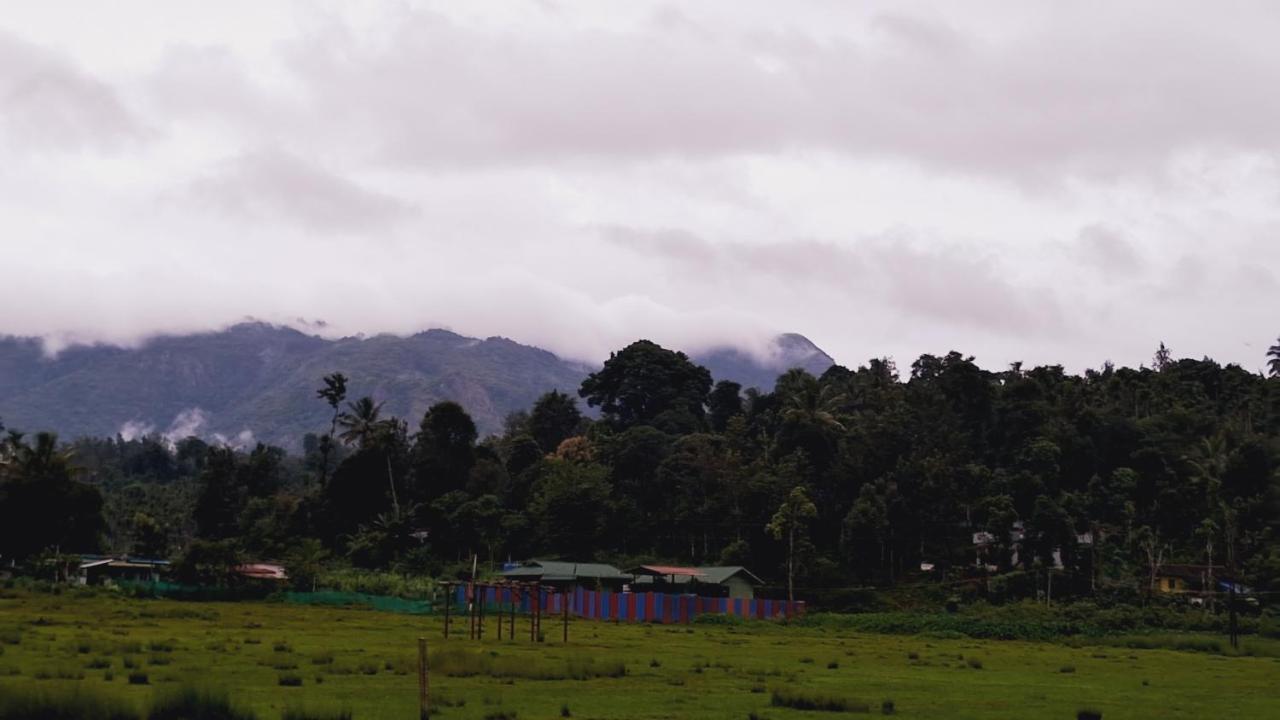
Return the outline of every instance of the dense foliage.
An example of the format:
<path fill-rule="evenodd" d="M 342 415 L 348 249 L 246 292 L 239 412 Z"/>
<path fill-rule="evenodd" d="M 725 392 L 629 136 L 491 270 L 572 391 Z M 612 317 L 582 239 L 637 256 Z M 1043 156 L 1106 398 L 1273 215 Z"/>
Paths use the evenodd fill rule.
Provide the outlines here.
<path fill-rule="evenodd" d="M 1148 587 L 1161 565 L 1176 562 L 1210 565 L 1260 588 L 1280 588 L 1280 380 L 1251 373 L 1206 360 L 1175 360 L 1163 345 L 1150 369 L 1104 368 L 1073 376 L 1056 366 L 985 371 L 961 353 L 921 356 L 901 378 L 891 360 L 878 359 L 854 370 L 834 365 L 819 378 L 797 369 L 781 375 L 770 393 L 719 383 L 684 355 L 643 340 L 619 351 L 583 382 L 578 394 L 603 415 L 587 419 L 573 396 L 555 390 L 507 420 L 503 432 L 480 440 L 469 412 L 455 402 L 436 403 L 411 425 L 367 398 L 347 399 L 345 377 L 316 378 L 315 404 L 334 414 L 306 440 L 300 458 L 263 445 L 241 452 L 190 437 L 173 445 L 160 438 L 81 440 L 60 448 L 50 435 L 6 439 L 0 489 L 0 558 L 21 563 L 47 549 L 88 551 L 101 540 L 113 549 L 192 558 L 181 566 L 194 577 L 217 581 L 216 567 L 244 557 L 283 559 L 299 578 L 313 578 L 334 561 L 407 572 L 439 573 L 447 564 L 549 555 L 584 560 L 662 559 L 693 564 L 744 564 L 776 581 L 809 588 L 954 582 L 979 574 L 1002 573 L 1008 597 L 1037 593 L 1039 580 L 1021 585 L 1018 576 L 1058 566 L 1057 592 L 1081 594 Z"/>

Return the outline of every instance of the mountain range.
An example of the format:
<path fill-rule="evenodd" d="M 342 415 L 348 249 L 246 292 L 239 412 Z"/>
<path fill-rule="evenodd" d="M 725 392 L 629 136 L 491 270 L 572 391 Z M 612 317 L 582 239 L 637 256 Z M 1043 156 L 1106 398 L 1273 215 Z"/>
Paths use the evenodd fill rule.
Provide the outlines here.
<path fill-rule="evenodd" d="M 330 410 L 315 394 L 324 375 L 340 371 L 348 377 L 348 399 L 368 395 L 384 403 L 384 413 L 408 419 L 412 428 L 430 405 L 445 399 L 457 401 L 473 416 L 482 435 L 499 431 L 510 412 L 529 408 L 540 395 L 554 388 L 575 396 L 580 383 L 595 367 L 501 337 L 478 339 L 436 329 L 405 337 L 388 335 L 326 339 L 290 328 L 254 322 L 241 324 L 216 332 L 156 337 L 134 348 L 100 345 L 72 346 L 49 358 L 38 338 L 0 337 L 0 419 L 9 429 L 57 431 L 62 437 L 163 434 L 175 439 L 192 434 L 240 445 L 259 440 L 297 449 L 304 434 L 326 429 Z M 766 361 L 740 349 L 725 346 L 692 356 L 716 377 L 767 390 L 782 371 L 798 366 L 818 375 L 833 364 L 833 359 L 802 335 L 784 334 L 776 338 Z"/>

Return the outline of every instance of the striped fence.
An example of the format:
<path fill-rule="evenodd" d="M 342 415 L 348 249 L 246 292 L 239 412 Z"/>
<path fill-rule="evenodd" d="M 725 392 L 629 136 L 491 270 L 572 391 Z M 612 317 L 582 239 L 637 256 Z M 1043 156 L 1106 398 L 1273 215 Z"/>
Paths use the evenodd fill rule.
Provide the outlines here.
<path fill-rule="evenodd" d="M 704 614 L 728 615 L 748 619 L 765 619 L 801 616 L 805 613 L 805 601 L 796 601 L 793 608 L 786 600 L 722 598 L 656 593 L 641 593 L 586 590 L 580 587 L 564 593 L 547 588 L 540 589 L 541 612 L 545 615 L 561 615 L 567 599 L 569 614 L 583 619 L 612 620 L 622 622 L 687 623 Z M 509 609 L 514 591 L 517 611 L 528 614 L 533 608 L 533 591 L 519 591 L 508 588 L 482 587 L 485 609 Z M 465 607 L 471 601 L 472 587 L 460 584 L 455 591 L 456 605 Z"/>

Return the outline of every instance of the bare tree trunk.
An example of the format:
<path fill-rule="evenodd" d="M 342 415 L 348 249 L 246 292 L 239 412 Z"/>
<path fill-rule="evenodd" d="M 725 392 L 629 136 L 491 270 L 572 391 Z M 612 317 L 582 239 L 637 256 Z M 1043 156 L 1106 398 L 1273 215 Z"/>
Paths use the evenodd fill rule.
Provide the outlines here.
<path fill-rule="evenodd" d="M 386 457 L 386 462 L 391 496 L 393 503 L 393 511 L 396 519 L 400 519 L 400 508 L 396 491 L 389 453 Z"/>

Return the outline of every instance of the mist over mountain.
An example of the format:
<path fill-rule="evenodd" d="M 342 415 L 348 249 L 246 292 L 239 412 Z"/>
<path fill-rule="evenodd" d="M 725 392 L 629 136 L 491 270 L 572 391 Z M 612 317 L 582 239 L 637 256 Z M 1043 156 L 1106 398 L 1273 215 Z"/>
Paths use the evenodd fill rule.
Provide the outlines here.
<path fill-rule="evenodd" d="M 49 358 L 36 338 L 0 337 L 0 418 L 7 427 L 28 431 L 51 429 L 65 437 L 160 434 L 176 439 L 193 434 L 239 446 L 261 441 L 297 448 L 306 432 L 321 432 L 328 424 L 329 408 L 314 395 L 324 375 L 337 371 L 349 376 L 349 399 L 368 395 L 385 404 L 383 412 L 416 423 L 430 405 L 443 400 L 456 400 L 473 416 L 482 435 L 498 431 L 507 413 L 528 408 L 541 394 L 554 389 L 575 395 L 582 380 L 594 367 L 500 337 L 477 339 L 442 330 L 430 330 L 405 337 L 390 335 L 325 339 L 291 328 L 259 323 L 244 323 L 216 332 L 156 337 L 133 349 L 106 345 L 72 346 Z M 723 347 L 693 356 L 716 377 L 768 390 L 780 372 L 797 366 L 819 375 L 834 361 L 802 335 L 779 335 L 764 359 L 741 349 Z"/>

